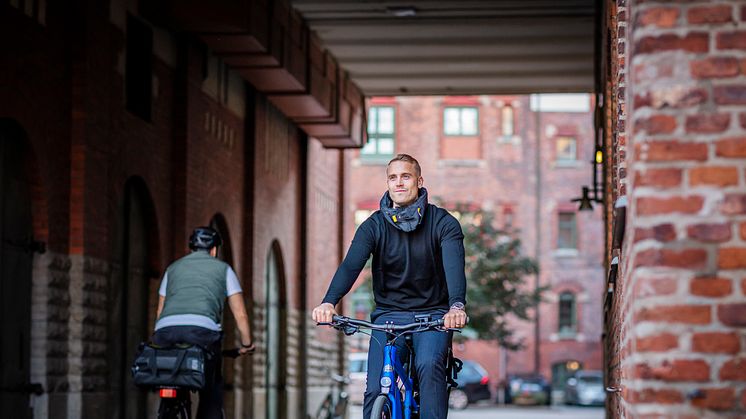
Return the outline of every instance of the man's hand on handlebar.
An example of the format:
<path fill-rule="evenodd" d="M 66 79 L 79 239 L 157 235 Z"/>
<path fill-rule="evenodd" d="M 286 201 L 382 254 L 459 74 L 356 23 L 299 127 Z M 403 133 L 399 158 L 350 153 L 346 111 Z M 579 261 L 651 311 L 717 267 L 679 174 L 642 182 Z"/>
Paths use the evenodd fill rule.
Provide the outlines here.
<path fill-rule="evenodd" d="M 221 351 L 223 356 L 229 358 L 237 358 L 241 356 L 254 353 L 255 346 L 252 342 L 250 345 L 241 347 L 228 349 L 224 349 Z"/>
<path fill-rule="evenodd" d="M 334 305 L 330 303 L 323 303 L 312 310 L 312 318 L 315 322 L 320 323 L 331 323 L 333 316 L 338 314 L 335 309 Z"/>
<path fill-rule="evenodd" d="M 443 317 L 444 321 L 444 327 L 447 329 L 454 329 L 463 328 L 466 324 L 468 319 L 466 313 L 464 309 L 451 308 Z"/>
<path fill-rule="evenodd" d="M 252 341 L 250 344 L 246 346 L 242 345 L 238 350 L 239 355 L 243 355 L 250 354 L 254 352 L 256 348 L 254 343 Z"/>

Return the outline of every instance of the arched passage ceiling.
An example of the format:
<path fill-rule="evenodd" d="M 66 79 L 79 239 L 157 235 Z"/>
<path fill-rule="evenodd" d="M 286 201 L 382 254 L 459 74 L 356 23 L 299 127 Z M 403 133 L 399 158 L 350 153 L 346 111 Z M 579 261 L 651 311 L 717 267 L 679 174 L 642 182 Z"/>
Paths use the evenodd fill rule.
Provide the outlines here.
<path fill-rule="evenodd" d="M 515 94 L 557 92 L 588 92 L 594 89 L 594 0 L 571 0 L 395 1 L 337 0 L 292 0 L 293 7 L 303 15 L 307 22 L 367 96 L 439 94 Z"/>

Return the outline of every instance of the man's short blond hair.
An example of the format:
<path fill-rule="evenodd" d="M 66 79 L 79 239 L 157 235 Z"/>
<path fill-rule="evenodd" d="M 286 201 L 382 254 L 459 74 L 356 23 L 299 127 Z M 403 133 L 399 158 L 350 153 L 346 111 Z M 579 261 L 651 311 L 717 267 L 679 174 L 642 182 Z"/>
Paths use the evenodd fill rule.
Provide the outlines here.
<path fill-rule="evenodd" d="M 410 155 L 406 154 L 398 154 L 390 160 L 387 166 L 396 161 L 401 161 L 410 163 L 414 165 L 415 171 L 415 175 L 420 178 L 421 174 L 421 168 L 418 161 Z"/>

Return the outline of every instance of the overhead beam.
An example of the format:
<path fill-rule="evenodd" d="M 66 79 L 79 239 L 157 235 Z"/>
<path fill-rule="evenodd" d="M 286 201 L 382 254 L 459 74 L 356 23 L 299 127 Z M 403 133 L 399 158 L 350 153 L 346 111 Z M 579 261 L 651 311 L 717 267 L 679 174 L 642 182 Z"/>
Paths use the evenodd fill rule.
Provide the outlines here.
<path fill-rule="evenodd" d="M 500 38 L 511 39 L 559 36 L 564 37 L 592 37 L 594 32 L 591 19 L 579 19 L 568 22 L 564 25 L 558 25 L 553 22 L 546 25 L 531 23 L 520 25 L 514 22 L 509 24 L 500 24 L 489 22 L 476 22 L 452 21 L 448 25 L 434 24 L 405 25 L 400 23 L 385 26 L 385 30 L 379 25 L 357 25 L 348 23 L 336 25 L 314 25 L 315 31 L 323 38 L 325 43 L 344 41 L 349 39 L 382 41 L 391 40 L 422 40 L 435 39 L 446 40 L 452 38 L 466 39 L 481 38 Z"/>
<path fill-rule="evenodd" d="M 418 0 L 417 2 L 397 0 L 382 2 L 364 2 L 344 0 L 292 0 L 293 6 L 300 11 L 339 10 L 353 10 L 371 7 L 383 8 L 388 7 L 402 7 L 413 6 L 419 9 L 428 10 L 437 8 L 446 9 L 507 9 L 525 7 L 544 8 L 557 6 L 559 4 L 569 7 L 588 6 L 589 2 L 585 0 L 563 0 L 559 3 L 555 0 L 475 0 L 447 1 L 434 1 Z"/>
<path fill-rule="evenodd" d="M 573 75 L 534 76 L 518 78 L 503 79 L 490 77 L 477 79 L 466 78 L 449 80 L 450 84 L 444 84 L 428 79 L 378 79 L 372 80 L 359 78 L 358 82 L 361 87 L 369 96 L 417 95 L 450 95 L 454 94 L 465 95 L 494 94 L 564 93 L 593 92 L 593 82 L 592 75 L 584 74 L 571 74 Z"/>
<path fill-rule="evenodd" d="M 366 95 L 479 94 L 513 94 L 563 92 L 588 92 L 593 90 L 595 0 L 409 0 L 374 1 L 370 0 L 292 0 L 295 8 L 300 11 L 321 40 Z"/>
<path fill-rule="evenodd" d="M 470 62 L 469 61 L 441 62 L 436 65 L 432 62 L 418 62 L 398 63 L 394 66 L 383 63 L 367 64 L 354 64 L 346 63 L 346 68 L 354 78 L 391 77 L 417 75 L 424 77 L 441 77 L 445 78 L 470 77 L 482 75 L 497 77 L 513 74 L 521 74 L 530 73 L 540 69 L 544 72 L 549 73 L 564 71 L 585 73 L 592 69 L 592 59 L 571 61 L 533 60 L 528 62 L 512 61 Z"/>
<path fill-rule="evenodd" d="M 429 46 L 436 46 L 440 47 L 455 46 L 462 48 L 466 46 L 481 46 L 502 45 L 510 43 L 525 44 L 540 44 L 544 43 L 559 44 L 580 44 L 587 45 L 587 37 L 582 35 L 562 35 L 548 36 L 542 33 L 538 33 L 533 36 L 523 36 L 519 37 L 494 35 L 490 36 L 468 37 L 429 38 L 399 39 L 396 45 L 391 45 L 391 47 L 408 46 L 416 47 Z M 380 46 L 383 40 L 381 39 L 361 39 L 353 37 L 342 39 L 332 39 L 324 43 L 329 48 L 335 48 L 349 46 L 361 48 L 366 48 L 370 46 Z"/>
<path fill-rule="evenodd" d="M 451 59 L 461 59 L 477 55 L 497 59 L 502 56 L 524 57 L 561 52 L 567 54 L 579 54 L 588 53 L 588 45 L 584 43 L 547 42 L 541 43 L 522 43 L 514 42 L 507 44 L 473 45 L 427 45 L 412 47 L 405 45 L 371 45 L 364 48 L 360 48 L 353 46 L 339 46 L 332 49 L 335 56 L 343 63 L 348 59 L 367 58 L 377 58 L 383 61 L 390 61 L 393 66 L 397 63 L 393 60 L 406 59 L 414 59 L 439 56 Z"/>

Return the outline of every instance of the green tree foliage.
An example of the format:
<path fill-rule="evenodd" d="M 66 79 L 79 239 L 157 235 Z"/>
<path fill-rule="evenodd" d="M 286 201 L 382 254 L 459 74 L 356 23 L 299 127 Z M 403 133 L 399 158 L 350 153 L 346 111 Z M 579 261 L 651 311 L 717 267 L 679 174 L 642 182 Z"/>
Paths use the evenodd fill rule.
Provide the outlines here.
<path fill-rule="evenodd" d="M 477 332 L 479 339 L 496 340 L 503 347 L 513 350 L 522 348 L 522 342 L 514 339 L 513 332 L 507 320 L 512 316 L 529 321 L 531 309 L 535 308 L 541 299 L 541 295 L 545 288 L 535 289 L 533 285 L 525 282 L 527 277 L 538 273 L 538 263 L 533 259 L 521 254 L 521 243 L 515 231 L 495 227 L 494 213 L 488 211 L 480 210 L 475 212 L 462 212 L 463 216 L 461 222 L 465 237 L 466 272 L 467 280 L 467 312 L 470 318 L 469 327 Z"/>

